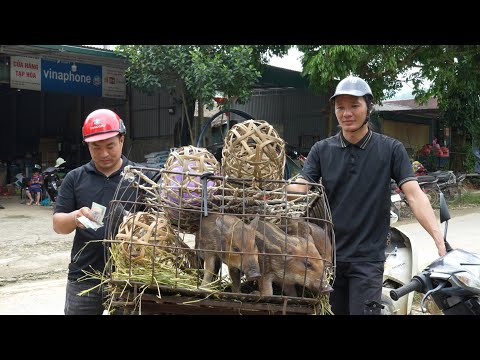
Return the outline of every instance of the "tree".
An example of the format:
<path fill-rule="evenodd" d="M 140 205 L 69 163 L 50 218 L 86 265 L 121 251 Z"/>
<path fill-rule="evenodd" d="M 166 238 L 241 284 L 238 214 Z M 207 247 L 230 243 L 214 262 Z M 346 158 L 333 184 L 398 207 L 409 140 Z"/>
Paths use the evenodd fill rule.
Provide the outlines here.
<path fill-rule="evenodd" d="M 290 46 L 281 46 L 263 45 L 259 46 L 239 45 L 121 45 L 115 50 L 129 60 L 129 66 L 126 72 L 127 82 L 142 91 L 149 93 L 162 89 L 170 93 L 182 106 L 182 124 L 185 116 L 190 132 L 190 140 L 192 144 L 196 144 L 195 140 L 200 133 L 200 129 L 204 125 L 203 110 L 204 104 L 209 108 L 213 108 L 213 98 L 217 92 L 223 93 L 227 100 L 221 107 L 230 107 L 233 102 L 245 103 L 251 96 L 253 87 L 260 77 L 261 73 L 261 67 L 271 54 L 280 55 L 285 54 Z M 199 121 L 193 122 L 195 105 L 198 101 Z"/>
<path fill-rule="evenodd" d="M 480 61 L 480 46 L 474 45 L 319 45 L 301 45 L 298 50 L 305 52 L 302 60 L 303 70 L 314 90 L 333 94 L 335 82 L 351 74 L 365 78 L 371 87 L 376 104 L 391 97 L 402 87 L 402 77 L 414 84 L 413 94 L 418 102 L 424 103 L 431 97 L 436 97 L 446 125 L 479 140 L 480 130 L 480 69 L 477 65 Z M 331 120 L 327 122 L 327 134 L 331 133 L 333 123 L 331 106 L 327 110 Z M 427 81 L 431 84 L 427 89 L 422 85 Z"/>
<path fill-rule="evenodd" d="M 302 60 L 303 70 L 303 75 L 308 77 L 312 90 L 329 95 L 333 94 L 337 81 L 349 75 L 356 75 L 366 79 L 372 90 L 376 104 L 394 95 L 403 85 L 398 75 L 406 71 L 413 60 L 416 50 L 414 46 L 353 45 L 303 45 L 297 47 L 305 54 Z M 329 117 L 326 123 L 326 133 L 331 135 L 334 123 L 332 107 L 329 103 L 325 110 Z"/>

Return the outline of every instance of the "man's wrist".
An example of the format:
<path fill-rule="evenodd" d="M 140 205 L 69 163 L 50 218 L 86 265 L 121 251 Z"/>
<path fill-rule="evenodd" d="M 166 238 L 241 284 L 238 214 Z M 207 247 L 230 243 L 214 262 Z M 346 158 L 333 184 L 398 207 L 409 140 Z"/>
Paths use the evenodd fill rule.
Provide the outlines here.
<path fill-rule="evenodd" d="M 78 221 L 77 210 L 76 210 L 73 212 L 72 213 L 74 220 L 75 227 L 78 227 Z"/>

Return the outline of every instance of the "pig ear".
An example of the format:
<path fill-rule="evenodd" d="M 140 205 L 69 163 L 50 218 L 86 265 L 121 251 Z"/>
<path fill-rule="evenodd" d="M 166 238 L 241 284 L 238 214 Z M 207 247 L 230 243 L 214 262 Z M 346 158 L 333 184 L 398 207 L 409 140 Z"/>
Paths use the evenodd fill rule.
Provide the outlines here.
<path fill-rule="evenodd" d="M 254 229 L 256 230 L 258 225 L 259 217 L 258 213 L 255 218 L 251 221 L 250 226 Z"/>
<path fill-rule="evenodd" d="M 225 222 L 222 217 L 217 217 L 216 220 L 216 225 L 217 225 L 219 229 L 221 229 Z"/>
<path fill-rule="evenodd" d="M 299 232 L 299 236 L 300 236 L 306 239 L 307 237 L 308 239 L 308 235 L 312 235 L 312 232 L 310 227 L 308 223 L 306 222 L 299 222 L 298 227 Z"/>
<path fill-rule="evenodd" d="M 295 255 L 297 252 L 297 244 L 295 242 L 289 241 L 287 243 L 287 247 L 286 251 L 288 255 Z"/>

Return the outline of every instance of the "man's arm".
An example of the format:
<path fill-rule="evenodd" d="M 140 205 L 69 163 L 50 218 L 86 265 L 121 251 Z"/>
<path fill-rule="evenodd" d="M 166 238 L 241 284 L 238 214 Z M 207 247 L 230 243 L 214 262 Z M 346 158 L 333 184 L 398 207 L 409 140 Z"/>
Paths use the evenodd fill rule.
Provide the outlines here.
<path fill-rule="evenodd" d="M 446 254 L 444 239 L 437 220 L 428 198 L 420 187 L 417 181 L 408 181 L 400 186 L 407 199 L 409 205 L 415 217 L 425 230 L 428 232 L 435 242 L 440 257 Z"/>
<path fill-rule="evenodd" d="M 56 233 L 61 234 L 68 234 L 75 230 L 78 227 L 82 229 L 86 229 L 84 225 L 78 221 L 78 217 L 84 216 L 90 219 L 90 220 L 95 221 L 95 219 L 91 213 L 90 209 L 87 206 L 82 208 L 68 213 L 55 213 L 53 216 L 53 228 Z"/>
<path fill-rule="evenodd" d="M 286 186 L 286 190 L 288 194 L 287 198 L 288 198 L 289 201 L 299 197 L 300 196 L 306 194 L 310 187 L 310 185 L 308 185 L 308 181 L 302 178 L 299 178 L 294 181 L 296 182 L 303 183 L 305 184 L 291 184 Z"/>

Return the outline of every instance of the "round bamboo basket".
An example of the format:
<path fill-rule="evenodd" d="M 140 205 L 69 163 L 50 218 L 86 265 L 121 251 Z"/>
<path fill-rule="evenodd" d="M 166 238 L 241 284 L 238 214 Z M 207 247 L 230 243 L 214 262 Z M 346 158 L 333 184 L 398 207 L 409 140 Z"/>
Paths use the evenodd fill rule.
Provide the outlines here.
<path fill-rule="evenodd" d="M 201 213 L 205 204 L 202 200 L 205 195 L 207 202 L 207 208 L 209 208 L 208 201 L 217 190 L 220 181 L 205 178 L 203 181 L 201 176 L 205 174 L 219 175 L 220 171 L 220 166 L 214 155 L 204 148 L 193 147 L 192 145 L 183 147 L 171 152 L 165 164 L 161 178 L 162 182 L 162 192 L 160 200 L 163 206 L 165 212 L 172 224 L 177 226 L 182 230 L 188 232 L 194 232 L 198 226 Z M 206 188 L 207 194 L 203 195 Z"/>
<path fill-rule="evenodd" d="M 156 255 L 158 255 L 160 250 L 166 251 L 164 246 L 173 246 L 175 242 L 175 234 L 166 217 L 163 213 L 154 214 L 146 212 L 139 212 L 127 215 L 121 224 L 115 239 L 123 241 L 117 247 L 120 257 L 128 262 L 149 264 Z"/>
<path fill-rule="evenodd" d="M 267 122 L 263 120 L 249 120 L 238 124 L 232 127 L 227 134 L 222 152 L 222 161 L 223 169 L 226 175 L 237 178 L 246 178 L 278 180 L 283 179 L 286 158 L 285 155 L 285 144 L 275 129 Z M 262 188 L 272 189 L 276 187 L 274 183 L 262 182 Z"/>

